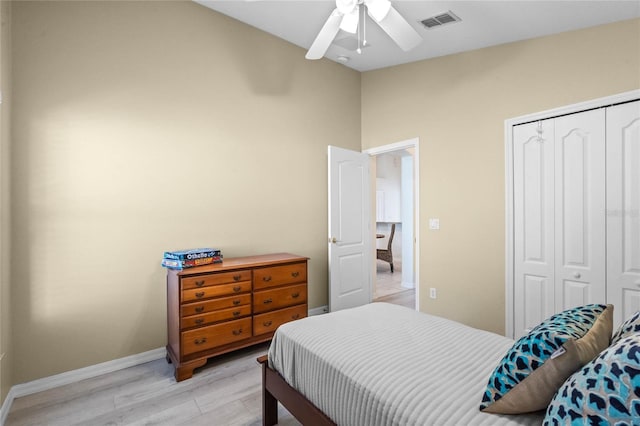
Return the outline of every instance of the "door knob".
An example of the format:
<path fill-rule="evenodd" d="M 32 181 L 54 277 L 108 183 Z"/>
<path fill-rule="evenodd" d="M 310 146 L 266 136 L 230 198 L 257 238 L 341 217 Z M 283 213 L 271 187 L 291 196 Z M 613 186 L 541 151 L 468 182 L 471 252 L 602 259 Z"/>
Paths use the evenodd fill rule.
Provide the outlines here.
<path fill-rule="evenodd" d="M 336 244 L 338 241 L 336 237 L 331 237 L 329 241 L 334 244 Z"/>
<path fill-rule="evenodd" d="M 578 272 L 575 272 L 574 271 L 573 276 L 575 279 L 579 279 L 581 276 L 582 275 Z"/>

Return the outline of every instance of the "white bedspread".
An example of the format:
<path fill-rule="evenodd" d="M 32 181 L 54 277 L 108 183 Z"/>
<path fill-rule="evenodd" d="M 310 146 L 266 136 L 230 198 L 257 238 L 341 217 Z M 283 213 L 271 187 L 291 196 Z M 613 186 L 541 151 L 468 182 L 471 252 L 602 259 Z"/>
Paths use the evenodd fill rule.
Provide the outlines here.
<path fill-rule="evenodd" d="M 485 386 L 492 371 L 513 342 L 508 338 L 462 325 L 455 322 L 386 303 L 374 303 L 360 307 L 283 324 L 276 332 L 269 351 L 269 365 L 280 373 L 289 384 L 298 390 L 340 426 L 363 425 L 430 425 L 541 425 L 543 414 L 508 416 L 481 413 L 478 409 Z"/>

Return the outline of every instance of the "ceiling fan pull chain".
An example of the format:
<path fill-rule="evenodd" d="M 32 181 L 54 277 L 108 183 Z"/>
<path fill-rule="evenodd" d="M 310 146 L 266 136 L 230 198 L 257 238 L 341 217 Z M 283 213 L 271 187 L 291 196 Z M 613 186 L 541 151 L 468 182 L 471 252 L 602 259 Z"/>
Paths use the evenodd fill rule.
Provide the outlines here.
<path fill-rule="evenodd" d="M 357 50 L 356 50 L 358 54 L 361 54 L 361 29 L 362 25 L 358 25 L 358 46 Z M 360 7 L 359 5 L 355 7 L 357 7 L 358 15 L 358 19 L 360 22 L 361 18 Z"/>
<path fill-rule="evenodd" d="M 363 18 L 363 41 L 362 45 L 364 48 L 367 44 L 366 37 L 366 23 L 367 11 L 366 6 L 363 6 L 363 14 L 362 12 Z"/>

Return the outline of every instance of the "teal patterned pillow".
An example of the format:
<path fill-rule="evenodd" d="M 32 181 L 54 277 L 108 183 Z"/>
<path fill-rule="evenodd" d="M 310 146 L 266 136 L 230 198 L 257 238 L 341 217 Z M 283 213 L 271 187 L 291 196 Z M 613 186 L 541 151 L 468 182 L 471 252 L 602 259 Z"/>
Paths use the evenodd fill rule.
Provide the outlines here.
<path fill-rule="evenodd" d="M 629 335 L 640 332 L 640 311 L 638 311 L 624 322 L 617 330 L 614 334 L 612 338 L 611 345 L 613 345 L 623 338 Z"/>
<path fill-rule="evenodd" d="M 598 357 L 568 379 L 559 390 L 548 407 L 543 425 L 548 426 L 571 425 L 640 425 L 640 334 L 636 333 L 623 338 L 602 352 Z"/>
<path fill-rule="evenodd" d="M 557 390 L 569 376 L 594 358 L 609 345 L 612 328 L 613 305 L 592 304 L 567 310 L 548 318 L 516 342 L 503 358 L 490 377 L 479 410 L 494 413 L 513 414 L 544 410 Z"/>

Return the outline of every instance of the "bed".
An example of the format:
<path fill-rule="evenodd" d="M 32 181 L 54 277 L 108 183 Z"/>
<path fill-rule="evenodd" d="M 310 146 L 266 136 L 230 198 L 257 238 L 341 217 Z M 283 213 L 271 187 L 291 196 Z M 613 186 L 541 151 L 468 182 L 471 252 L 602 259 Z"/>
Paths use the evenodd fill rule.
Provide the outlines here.
<path fill-rule="evenodd" d="M 456 322 L 387 303 L 373 303 L 368 305 L 324 315 L 311 317 L 282 325 L 276 332 L 267 355 L 258 359 L 263 369 L 263 425 L 277 424 L 277 404 L 279 400 L 304 425 L 492 425 L 541 425 L 545 412 L 515 415 L 499 415 L 480 412 L 478 407 L 492 370 L 515 341 L 496 334 L 472 328 Z"/>

